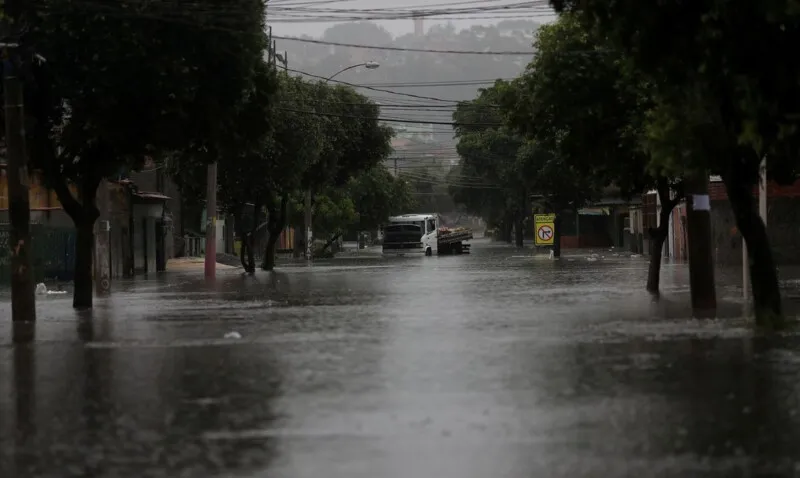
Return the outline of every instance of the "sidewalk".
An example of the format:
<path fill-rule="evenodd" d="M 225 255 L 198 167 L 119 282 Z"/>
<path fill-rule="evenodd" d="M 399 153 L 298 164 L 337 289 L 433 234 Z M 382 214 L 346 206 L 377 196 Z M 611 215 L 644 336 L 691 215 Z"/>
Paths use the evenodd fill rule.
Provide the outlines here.
<path fill-rule="evenodd" d="M 167 263 L 167 271 L 181 271 L 202 270 L 204 269 L 205 259 L 202 257 L 183 257 L 179 258 L 169 259 Z M 236 269 L 235 266 L 228 265 L 217 262 L 216 265 L 216 269 L 219 270 Z"/>

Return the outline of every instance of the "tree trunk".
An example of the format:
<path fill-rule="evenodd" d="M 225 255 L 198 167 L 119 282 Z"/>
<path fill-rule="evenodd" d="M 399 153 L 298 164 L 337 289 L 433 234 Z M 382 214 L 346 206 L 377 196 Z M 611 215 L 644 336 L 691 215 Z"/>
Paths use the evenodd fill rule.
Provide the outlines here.
<path fill-rule="evenodd" d="M 254 247 L 255 243 L 254 236 L 254 232 L 249 232 L 247 235 L 246 240 L 248 244 L 247 247 L 247 263 L 245 269 L 247 273 L 251 275 L 255 273 L 255 268 Z"/>
<path fill-rule="evenodd" d="M 262 270 L 269 271 L 274 270 L 275 264 L 275 247 L 279 237 L 286 223 L 288 200 L 288 195 L 284 195 L 281 199 L 279 211 L 272 205 L 268 204 L 268 212 L 267 229 L 268 235 L 261 265 Z"/>
<path fill-rule="evenodd" d="M 339 233 L 334 234 L 325 244 L 323 247 L 321 252 L 326 252 L 332 245 L 332 244 L 342 236 L 342 232 L 337 232 Z M 360 237 L 359 240 L 360 242 Z"/>
<path fill-rule="evenodd" d="M 727 193 L 736 219 L 737 227 L 745 240 L 750 260 L 749 268 L 751 281 L 756 322 L 760 326 L 781 328 L 785 325 L 782 309 L 781 298 L 776 268 L 768 237 L 766 228 L 754 205 L 754 198 L 745 181 L 733 173 L 724 177 Z"/>
<path fill-rule="evenodd" d="M 75 259 L 74 284 L 73 307 L 79 309 L 91 308 L 93 304 L 92 261 L 94 241 L 94 221 L 85 220 L 76 224 L 77 233 L 75 249 Z"/>
<path fill-rule="evenodd" d="M 278 238 L 278 234 L 274 234 L 270 232 L 267 239 L 263 258 L 261 268 L 266 271 L 270 271 L 274 270 L 275 266 L 275 249 L 277 242 Z"/>
<path fill-rule="evenodd" d="M 513 221 L 509 219 L 503 220 L 503 231 L 502 229 L 503 237 L 503 241 L 509 244 L 512 244 Z"/>
<path fill-rule="evenodd" d="M 671 198 L 671 191 L 668 183 L 665 178 L 659 178 L 657 185 L 657 189 L 661 206 L 659 222 L 658 228 L 648 230 L 651 242 L 650 247 L 650 257 L 646 290 L 654 295 L 658 295 L 660 287 L 660 272 L 662 261 L 662 254 L 664 242 L 667 239 L 671 214 L 674 208 L 683 196 L 682 192 L 676 192 L 675 198 Z"/>
<path fill-rule="evenodd" d="M 648 277 L 646 286 L 646 290 L 652 294 L 658 295 L 660 286 L 660 273 L 662 261 L 661 255 L 663 249 L 663 245 L 667 237 L 667 228 L 659 226 L 658 228 L 649 230 L 650 242 L 650 257 L 648 271 Z"/>
<path fill-rule="evenodd" d="M 253 215 L 253 220 L 251 230 L 247 235 L 247 241 L 248 245 L 247 254 L 247 264 L 246 271 L 250 274 L 255 274 L 255 261 L 254 254 L 256 231 L 257 233 L 259 219 L 258 214 L 261 209 L 261 207 L 258 201 L 254 202 Z"/>
<path fill-rule="evenodd" d="M 524 246 L 524 238 L 523 219 L 522 217 L 518 217 L 515 222 L 515 243 L 516 247 L 521 248 Z"/>
<path fill-rule="evenodd" d="M 239 254 L 240 262 L 244 270 L 247 271 L 247 263 L 245 259 L 247 252 L 247 239 L 244 232 L 242 217 L 243 217 L 243 206 L 238 206 L 234 208 L 235 213 L 233 216 L 234 229 L 236 230 L 236 234 L 240 239 L 241 242 Z"/>
<path fill-rule="evenodd" d="M 246 259 L 248 245 L 246 237 L 241 236 L 240 254 L 239 254 L 242 267 L 247 272 L 248 265 Z"/>
<path fill-rule="evenodd" d="M 48 168 L 50 184 L 54 189 L 63 208 L 73 221 L 76 227 L 76 232 L 74 284 L 73 307 L 78 308 L 91 308 L 93 300 L 92 268 L 94 237 L 94 225 L 99 215 L 99 211 L 95 203 L 97 189 L 101 181 L 100 177 L 89 176 L 84 178 L 80 188 L 80 201 L 73 196 L 64 179 L 53 169 Z"/>

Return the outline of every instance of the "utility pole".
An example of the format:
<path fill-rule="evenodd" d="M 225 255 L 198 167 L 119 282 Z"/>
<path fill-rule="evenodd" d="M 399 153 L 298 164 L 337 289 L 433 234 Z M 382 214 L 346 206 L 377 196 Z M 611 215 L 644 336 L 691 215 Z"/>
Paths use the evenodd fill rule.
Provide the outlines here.
<path fill-rule="evenodd" d="M 6 130 L 6 147 L 11 234 L 9 242 L 11 261 L 12 321 L 35 321 L 36 316 L 33 275 L 31 268 L 31 253 L 29 182 L 25 141 L 23 98 L 23 86 L 18 74 L 19 57 L 18 44 L 14 43 L 0 44 L 3 49 L 3 63 L 4 98 Z"/>
<path fill-rule="evenodd" d="M 207 208 L 205 259 L 205 277 L 209 279 L 214 279 L 216 272 L 216 241 L 217 207 L 216 203 L 217 181 L 217 163 L 215 162 L 208 165 L 207 170 Z"/>
<path fill-rule="evenodd" d="M 96 224 L 95 238 L 94 265 L 96 295 L 100 296 L 106 296 L 110 294 L 111 290 L 110 240 L 110 221 L 109 206 L 110 198 L 108 180 L 103 180 L 98 187 L 97 204 L 100 215 Z"/>
<path fill-rule="evenodd" d="M 310 188 L 307 188 L 305 194 L 305 203 L 304 207 L 305 213 L 305 256 L 308 261 L 312 260 L 313 250 L 312 216 L 312 192 Z M 371 70 L 379 68 L 380 64 L 375 61 L 367 61 L 367 62 L 350 65 L 338 71 L 324 80 L 326 84 L 328 83 L 341 73 L 360 67 L 364 67 Z"/>
<path fill-rule="evenodd" d="M 765 228 L 767 227 L 767 186 L 766 163 L 766 157 L 760 162 L 759 173 L 759 179 L 758 183 L 759 187 L 758 195 L 759 203 L 759 214 L 764 224 Z M 747 244 L 743 236 L 742 239 L 742 245 L 743 265 L 742 269 L 743 291 L 744 300 L 749 302 L 751 293 L 750 288 L 749 254 Z"/>
<path fill-rule="evenodd" d="M 305 257 L 308 261 L 312 260 L 313 254 L 312 212 L 312 192 L 309 187 L 305 192 L 304 210 L 305 234 Z"/>
<path fill-rule="evenodd" d="M 708 187 L 708 175 L 705 170 L 699 173 L 690 174 L 686 179 L 687 205 L 687 219 L 689 258 L 691 301 L 694 310 L 701 313 L 716 310 L 716 294 L 710 214 L 710 201 Z"/>
<path fill-rule="evenodd" d="M 766 228 L 767 225 L 767 217 L 768 213 L 767 200 L 767 166 L 766 157 L 760 162 L 759 193 L 759 211 L 761 218 Z"/>

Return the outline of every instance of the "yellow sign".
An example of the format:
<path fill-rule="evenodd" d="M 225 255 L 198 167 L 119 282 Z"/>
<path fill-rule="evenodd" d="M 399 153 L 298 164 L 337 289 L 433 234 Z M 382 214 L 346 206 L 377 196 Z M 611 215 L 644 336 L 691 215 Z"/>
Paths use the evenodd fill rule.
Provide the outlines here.
<path fill-rule="evenodd" d="M 535 233 L 535 245 L 540 246 L 550 246 L 554 245 L 555 227 L 555 214 L 539 214 L 534 215 Z"/>

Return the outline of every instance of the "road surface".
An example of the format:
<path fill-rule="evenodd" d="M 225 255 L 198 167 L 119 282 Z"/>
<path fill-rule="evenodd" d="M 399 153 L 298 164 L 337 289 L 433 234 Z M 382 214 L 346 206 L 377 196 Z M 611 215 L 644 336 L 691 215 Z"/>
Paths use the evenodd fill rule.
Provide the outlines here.
<path fill-rule="evenodd" d="M 68 296 L 42 297 L 34 344 L 12 346 L 10 321 L 0 320 L 0 477 L 192 477 L 347 478 L 712 477 L 800 476 L 800 345 L 795 333 L 772 337 L 755 336 L 741 314 L 736 275 L 722 276 L 720 320 L 691 320 L 688 308 L 687 268 L 681 264 L 664 266 L 664 299 L 657 305 L 643 292 L 647 261 L 629 257 L 575 256 L 558 262 L 530 258 L 526 253 L 478 242 L 469 256 L 385 260 L 368 255 L 248 277 L 235 270 L 218 271 L 216 284 L 206 284 L 197 272 L 170 273 L 148 280 L 115 284 L 115 294 L 90 313 L 73 313 Z M 788 296 L 797 296 L 797 282 L 787 281 Z"/>

